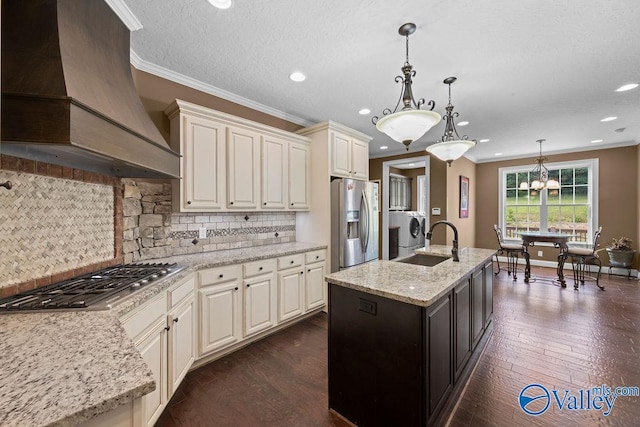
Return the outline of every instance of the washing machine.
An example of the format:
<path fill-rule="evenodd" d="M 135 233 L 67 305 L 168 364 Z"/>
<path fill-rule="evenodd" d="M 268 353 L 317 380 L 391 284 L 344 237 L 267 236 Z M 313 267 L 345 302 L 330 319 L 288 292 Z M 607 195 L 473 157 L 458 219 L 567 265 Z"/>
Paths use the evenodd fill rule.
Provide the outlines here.
<path fill-rule="evenodd" d="M 399 247 L 398 252 L 399 257 L 407 256 L 413 254 L 415 250 L 423 246 L 424 246 L 424 234 L 421 233 L 421 225 L 419 213 L 415 211 L 393 211 L 389 213 L 389 226 L 399 226 L 398 243 Z"/>
<path fill-rule="evenodd" d="M 424 246 L 425 244 L 425 236 L 428 229 L 426 221 L 426 213 L 424 212 L 418 212 L 418 215 L 420 223 L 420 246 Z"/>

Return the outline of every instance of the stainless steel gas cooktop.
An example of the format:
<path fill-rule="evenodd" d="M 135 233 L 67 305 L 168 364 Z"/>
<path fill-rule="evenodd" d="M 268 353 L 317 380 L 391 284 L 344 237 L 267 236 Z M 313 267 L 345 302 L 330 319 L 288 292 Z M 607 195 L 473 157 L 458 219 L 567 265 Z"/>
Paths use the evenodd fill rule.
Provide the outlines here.
<path fill-rule="evenodd" d="M 156 264 L 131 264 L 114 266 L 91 273 L 5 298 L 0 300 L 0 312 L 39 310 L 56 310 L 60 309 L 73 310 L 103 310 L 111 308 L 133 294 L 151 283 L 176 273 L 185 268 L 174 264 Z"/>

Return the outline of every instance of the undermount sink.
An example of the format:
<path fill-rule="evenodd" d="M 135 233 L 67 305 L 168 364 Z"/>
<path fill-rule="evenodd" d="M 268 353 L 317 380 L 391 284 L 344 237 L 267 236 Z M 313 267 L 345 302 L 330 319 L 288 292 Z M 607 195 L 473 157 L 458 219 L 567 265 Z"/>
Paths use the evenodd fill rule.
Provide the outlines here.
<path fill-rule="evenodd" d="M 443 256 L 420 254 L 416 254 L 397 260 L 397 262 L 412 264 L 431 267 L 436 265 L 451 258 L 447 256 Z"/>

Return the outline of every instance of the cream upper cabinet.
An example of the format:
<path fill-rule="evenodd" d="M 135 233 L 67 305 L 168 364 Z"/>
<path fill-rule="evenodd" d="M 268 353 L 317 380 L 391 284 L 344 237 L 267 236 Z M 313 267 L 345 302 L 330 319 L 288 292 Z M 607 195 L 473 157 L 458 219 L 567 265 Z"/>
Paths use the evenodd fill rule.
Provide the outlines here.
<path fill-rule="evenodd" d="M 227 168 L 228 196 L 227 207 L 231 209 L 254 209 L 258 207 L 258 200 L 260 177 L 260 136 L 256 133 L 243 128 L 227 126 Z"/>
<path fill-rule="evenodd" d="M 365 180 L 368 180 L 369 173 L 368 172 L 368 142 L 334 131 L 330 131 L 330 175 L 335 176 Z"/>
<path fill-rule="evenodd" d="M 173 181 L 174 211 L 186 212 L 193 211 L 218 211 L 226 207 L 225 148 L 225 127 L 216 121 L 201 117 L 181 114 L 176 116 L 171 120 L 172 148 L 182 154 L 180 168 L 182 179 Z"/>
<path fill-rule="evenodd" d="M 306 210 L 310 208 L 310 147 L 307 143 L 290 142 L 288 146 L 288 193 L 289 209 Z"/>
<path fill-rule="evenodd" d="M 278 138 L 267 136 L 262 136 L 262 192 L 261 205 L 263 209 L 285 209 L 287 205 L 288 153 L 289 142 Z"/>
<path fill-rule="evenodd" d="M 173 212 L 205 212 L 250 210 L 308 210 L 311 184 L 309 172 L 310 150 L 309 138 L 176 99 L 165 111 L 171 122 L 171 148 L 181 154 L 181 180 L 172 180 Z"/>

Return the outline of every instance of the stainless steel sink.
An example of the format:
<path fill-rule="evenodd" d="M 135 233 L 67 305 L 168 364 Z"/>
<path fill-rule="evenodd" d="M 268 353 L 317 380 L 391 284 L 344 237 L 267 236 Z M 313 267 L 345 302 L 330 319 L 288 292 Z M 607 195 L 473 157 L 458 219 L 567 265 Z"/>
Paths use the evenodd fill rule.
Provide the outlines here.
<path fill-rule="evenodd" d="M 412 264 L 431 267 L 436 265 L 451 258 L 447 256 L 443 256 L 420 254 L 416 254 L 397 260 L 397 262 Z"/>

